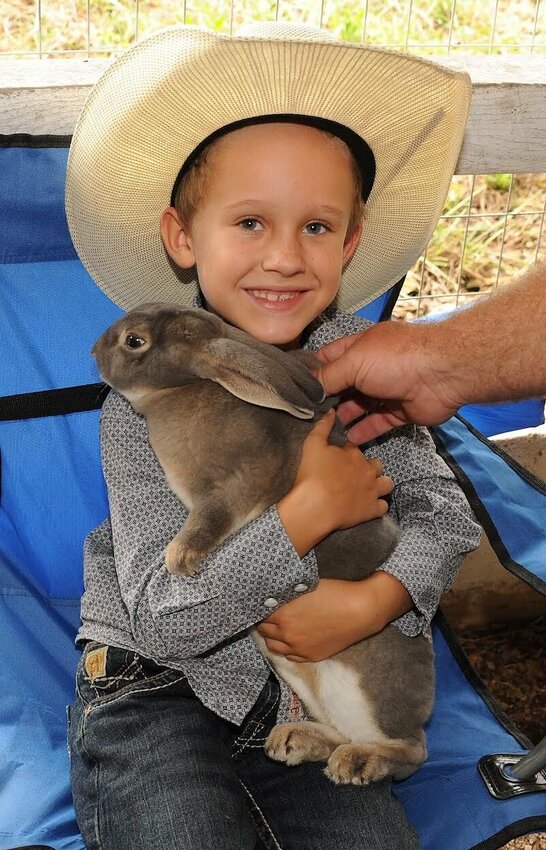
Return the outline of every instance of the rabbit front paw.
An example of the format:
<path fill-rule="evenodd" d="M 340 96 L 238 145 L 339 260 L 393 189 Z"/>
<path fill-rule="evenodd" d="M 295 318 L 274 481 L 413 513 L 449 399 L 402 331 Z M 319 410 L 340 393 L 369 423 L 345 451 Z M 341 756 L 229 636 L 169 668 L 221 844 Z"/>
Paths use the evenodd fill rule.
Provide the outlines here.
<path fill-rule="evenodd" d="M 349 743 L 338 746 L 331 755 L 324 772 L 335 784 L 348 784 L 365 785 L 382 779 L 393 774 L 393 762 L 381 754 L 374 752 L 374 747 Z"/>
<path fill-rule="evenodd" d="M 345 740 L 330 728 L 318 723 L 302 721 L 304 722 L 278 724 L 272 729 L 265 743 L 265 749 L 268 756 L 274 760 L 283 762 L 290 766 L 312 761 L 326 761 L 341 740 Z"/>
<path fill-rule="evenodd" d="M 198 573 L 201 561 L 204 555 L 202 552 L 198 551 L 175 537 L 167 546 L 165 552 L 165 565 L 168 572 L 173 575 L 181 575 L 194 576 Z"/>

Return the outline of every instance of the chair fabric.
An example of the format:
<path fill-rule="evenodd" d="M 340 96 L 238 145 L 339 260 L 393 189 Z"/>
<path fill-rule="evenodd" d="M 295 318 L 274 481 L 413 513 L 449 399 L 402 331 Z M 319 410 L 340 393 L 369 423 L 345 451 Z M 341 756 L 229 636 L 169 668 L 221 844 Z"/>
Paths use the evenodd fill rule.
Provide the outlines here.
<path fill-rule="evenodd" d="M 0 850 L 43 843 L 57 850 L 84 850 L 72 807 L 66 739 L 65 706 L 72 701 L 75 669 L 79 654 L 74 645 L 82 586 L 82 546 L 85 535 L 109 513 L 100 463 L 98 440 L 98 409 L 70 414 L 0 422 L 1 495 L 0 517 Z M 67 140 L 5 139 L 0 138 L 0 332 L 3 343 L 0 394 L 4 396 L 99 382 L 90 350 L 95 339 L 121 312 L 94 285 L 74 254 L 62 209 Z M 437 675 L 437 701 L 428 729 L 430 759 L 414 776 L 395 787 L 420 835 L 424 850 L 494 850 L 511 837 L 546 827 L 546 795 L 535 794 L 502 802 L 491 799 L 475 768 L 481 755 L 492 752 L 523 752 L 528 744 L 506 720 L 496 718 L 491 698 L 480 689 L 443 620 L 439 617 L 434 627 Z M 512 532 L 504 544 L 511 563 L 520 566 L 520 574 L 543 589 L 546 557 L 545 493 L 533 482 L 523 482 L 512 467 L 498 501 L 490 482 L 503 479 L 494 455 L 491 474 L 484 443 L 479 445 L 477 472 L 470 489 L 489 504 L 485 511 L 500 539 L 507 523 Z M 467 427 L 450 423 L 438 438 L 441 451 L 470 465 L 475 454 Z M 506 523 L 501 508 L 509 503 L 516 516 Z M 536 500 L 539 520 L 533 518 L 529 505 Z M 474 475 L 466 468 L 464 479 Z"/>

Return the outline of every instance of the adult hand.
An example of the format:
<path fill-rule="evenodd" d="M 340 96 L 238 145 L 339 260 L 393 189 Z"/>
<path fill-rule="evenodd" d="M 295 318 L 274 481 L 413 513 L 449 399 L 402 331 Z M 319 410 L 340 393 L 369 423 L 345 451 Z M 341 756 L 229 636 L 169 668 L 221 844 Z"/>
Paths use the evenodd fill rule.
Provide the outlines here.
<path fill-rule="evenodd" d="M 354 443 L 366 442 L 395 427 L 410 423 L 431 425 L 446 421 L 458 408 L 463 401 L 452 396 L 446 381 L 429 360 L 427 326 L 384 321 L 357 334 L 339 339 L 321 349 L 316 355 L 323 365 L 316 372 L 327 394 L 337 394 L 349 388 L 353 390 L 338 406 L 337 414 L 345 427 L 362 415 L 367 416 L 348 430 L 347 437 Z"/>

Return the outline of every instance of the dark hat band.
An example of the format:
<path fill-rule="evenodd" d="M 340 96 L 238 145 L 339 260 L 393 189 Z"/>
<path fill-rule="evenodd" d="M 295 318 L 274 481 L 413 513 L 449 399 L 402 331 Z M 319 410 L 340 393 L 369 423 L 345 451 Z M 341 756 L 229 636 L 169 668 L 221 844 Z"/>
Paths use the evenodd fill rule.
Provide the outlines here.
<path fill-rule="evenodd" d="M 272 114 L 243 119 L 226 125 L 215 131 L 204 139 L 185 160 L 175 180 L 171 194 L 170 205 L 174 207 L 178 189 L 183 178 L 207 146 L 217 139 L 231 132 L 250 125 L 269 123 L 294 123 L 314 127 L 332 134 L 341 139 L 347 146 L 353 155 L 360 174 L 362 195 L 364 202 L 368 200 L 375 179 L 376 167 L 375 157 L 372 150 L 363 138 L 346 126 L 334 121 L 318 117 L 295 114 Z"/>

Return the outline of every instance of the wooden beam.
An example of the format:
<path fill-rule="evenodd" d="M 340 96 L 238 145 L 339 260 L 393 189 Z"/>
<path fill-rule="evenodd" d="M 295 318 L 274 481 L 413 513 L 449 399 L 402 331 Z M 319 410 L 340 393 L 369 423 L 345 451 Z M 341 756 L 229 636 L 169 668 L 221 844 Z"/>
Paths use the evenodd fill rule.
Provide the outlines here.
<path fill-rule="evenodd" d="M 457 169 L 458 174 L 477 174 L 503 172 L 528 173 L 546 171 L 546 54 L 525 56 L 443 57 L 435 59 L 446 66 L 467 70 L 471 77 L 473 86 L 472 106 Z M 0 60 L 0 134 L 26 133 L 33 134 L 71 135 L 79 112 L 94 82 L 108 64 L 109 60 L 56 59 Z"/>
<path fill-rule="evenodd" d="M 472 98 L 470 114 L 456 171 L 460 174 L 513 173 L 533 173 L 546 171 L 546 54 L 532 56 L 500 56 L 470 57 L 437 60 L 450 67 L 466 70 L 472 78 Z"/>

